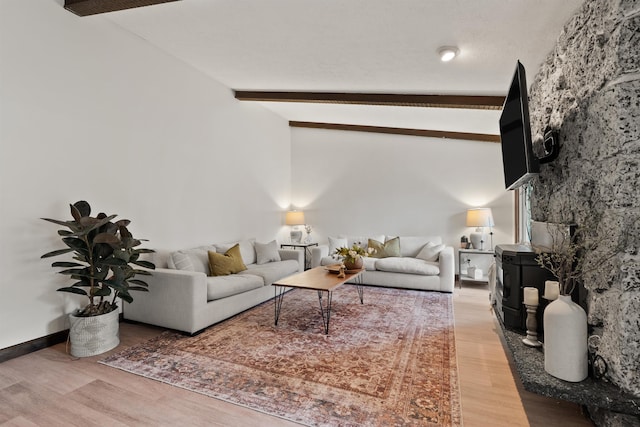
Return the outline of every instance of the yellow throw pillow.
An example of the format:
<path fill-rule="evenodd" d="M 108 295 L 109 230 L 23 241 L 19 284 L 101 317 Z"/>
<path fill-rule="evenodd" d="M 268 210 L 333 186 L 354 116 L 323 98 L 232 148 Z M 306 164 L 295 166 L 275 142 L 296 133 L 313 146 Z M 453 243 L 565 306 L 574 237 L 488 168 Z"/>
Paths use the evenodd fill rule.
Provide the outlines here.
<path fill-rule="evenodd" d="M 399 237 L 397 237 L 387 241 L 383 243 L 373 239 L 368 240 L 368 248 L 374 248 L 376 251 L 369 256 L 376 258 L 397 257 L 401 257 L 400 248 L 400 244 Z"/>
<path fill-rule="evenodd" d="M 209 264 L 210 270 L 210 276 L 221 276 L 238 273 L 247 269 L 244 263 L 240 251 L 240 247 L 238 243 L 222 254 L 211 251 L 208 251 Z"/>

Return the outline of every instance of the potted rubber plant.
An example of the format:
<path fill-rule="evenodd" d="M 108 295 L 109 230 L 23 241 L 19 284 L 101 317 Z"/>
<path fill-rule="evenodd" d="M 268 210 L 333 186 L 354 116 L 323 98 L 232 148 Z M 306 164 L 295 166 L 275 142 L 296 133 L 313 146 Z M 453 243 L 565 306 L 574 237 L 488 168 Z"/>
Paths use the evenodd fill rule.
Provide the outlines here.
<path fill-rule="evenodd" d="M 148 284 L 138 277 L 151 275 L 150 271 L 156 268 L 152 262 L 139 259 L 142 254 L 155 252 L 150 249 L 138 248 L 142 241 L 133 237 L 127 227 L 131 221 L 124 219 L 112 222 L 117 215 L 108 215 L 101 213 L 92 218 L 90 205 L 85 201 L 78 201 L 70 206 L 72 219 L 66 221 L 47 218 L 41 219 L 68 228 L 57 231 L 66 247 L 46 253 L 40 258 L 48 258 L 73 253 L 73 261 L 58 261 L 53 263 L 51 267 L 63 269 L 58 273 L 68 276 L 74 283 L 56 290 L 86 296 L 89 303 L 70 315 L 70 333 L 71 355 L 79 357 L 84 357 L 99 354 L 115 348 L 119 343 L 119 320 L 118 299 L 131 303 L 134 299 L 129 291 L 148 291 Z"/>

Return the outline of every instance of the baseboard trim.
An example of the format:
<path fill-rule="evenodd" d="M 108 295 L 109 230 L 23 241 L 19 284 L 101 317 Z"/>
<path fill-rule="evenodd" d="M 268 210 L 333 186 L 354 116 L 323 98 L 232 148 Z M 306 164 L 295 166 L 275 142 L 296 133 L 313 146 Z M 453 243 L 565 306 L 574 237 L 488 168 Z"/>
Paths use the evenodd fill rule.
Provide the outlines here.
<path fill-rule="evenodd" d="M 38 338 L 0 350 L 0 363 L 7 361 L 14 358 L 28 354 L 35 351 L 61 343 L 66 341 L 69 331 L 68 329 Z"/>

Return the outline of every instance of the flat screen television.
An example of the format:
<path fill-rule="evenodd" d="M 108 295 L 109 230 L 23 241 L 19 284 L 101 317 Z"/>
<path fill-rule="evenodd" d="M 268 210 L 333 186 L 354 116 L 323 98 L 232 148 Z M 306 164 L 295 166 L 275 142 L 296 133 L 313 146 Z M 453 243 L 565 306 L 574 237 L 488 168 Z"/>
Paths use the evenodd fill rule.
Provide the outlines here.
<path fill-rule="evenodd" d="M 540 163 L 533 151 L 528 104 L 528 100 L 525 70 L 522 64 L 518 61 L 514 75 L 507 95 L 503 107 L 499 122 L 505 183 L 505 189 L 510 190 L 516 189 L 530 180 L 540 172 Z"/>

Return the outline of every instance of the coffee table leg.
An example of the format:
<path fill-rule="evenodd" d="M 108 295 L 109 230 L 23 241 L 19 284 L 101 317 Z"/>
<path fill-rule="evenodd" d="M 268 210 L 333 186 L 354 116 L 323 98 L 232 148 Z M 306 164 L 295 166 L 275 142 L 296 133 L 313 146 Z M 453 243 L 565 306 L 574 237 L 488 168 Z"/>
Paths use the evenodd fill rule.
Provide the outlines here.
<path fill-rule="evenodd" d="M 362 285 L 356 285 L 356 287 L 361 304 L 363 304 L 363 297 L 364 289 Z"/>
<path fill-rule="evenodd" d="M 363 304 L 363 300 L 364 288 L 362 284 L 362 277 L 360 274 L 355 280 L 355 284 L 361 304 Z"/>
<path fill-rule="evenodd" d="M 277 327 L 278 323 L 279 317 L 281 311 L 282 303 L 285 292 L 285 287 L 283 286 L 274 286 L 275 292 L 274 304 L 275 312 L 275 324 Z"/>
<path fill-rule="evenodd" d="M 323 324 L 325 330 L 325 334 L 328 335 L 329 329 L 329 325 L 331 312 L 332 292 L 327 290 L 327 299 L 326 308 L 324 307 L 323 300 L 323 295 L 322 295 L 324 291 L 319 290 L 318 293 L 320 308 L 322 316 Z"/>

